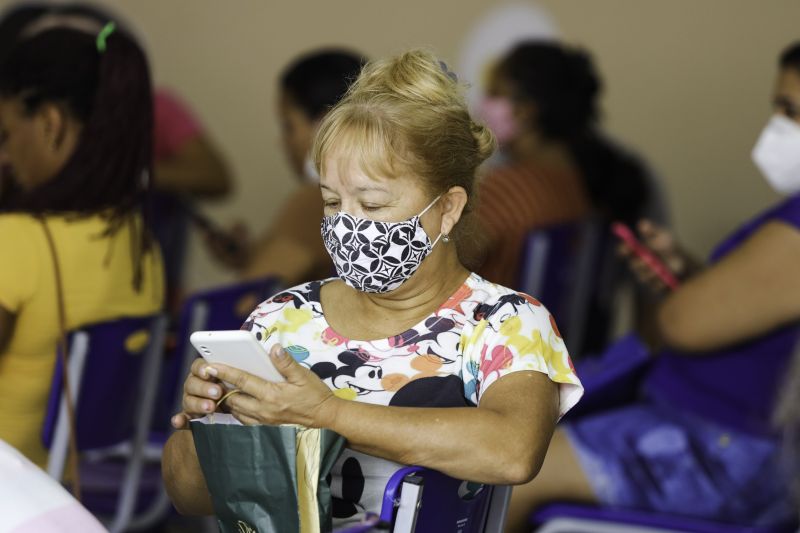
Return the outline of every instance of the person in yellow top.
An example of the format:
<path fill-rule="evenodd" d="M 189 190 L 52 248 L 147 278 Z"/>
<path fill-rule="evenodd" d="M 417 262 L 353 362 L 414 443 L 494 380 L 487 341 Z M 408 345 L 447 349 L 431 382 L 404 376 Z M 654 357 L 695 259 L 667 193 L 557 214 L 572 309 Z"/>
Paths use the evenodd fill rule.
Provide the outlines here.
<path fill-rule="evenodd" d="M 0 163 L 20 187 L 16 196 L 3 199 L 4 210 L 0 215 L 0 379 L 0 437 L 41 466 L 48 459 L 40 437 L 59 335 L 58 296 L 54 258 L 59 266 L 67 329 L 123 317 L 140 316 L 160 311 L 163 301 L 163 270 L 160 253 L 149 234 L 144 205 L 149 192 L 152 161 L 152 105 L 149 72 L 145 55 L 133 39 L 110 24 L 104 26 L 78 18 L 50 17 L 38 21 L 24 31 L 18 43 L 0 67 Z"/>

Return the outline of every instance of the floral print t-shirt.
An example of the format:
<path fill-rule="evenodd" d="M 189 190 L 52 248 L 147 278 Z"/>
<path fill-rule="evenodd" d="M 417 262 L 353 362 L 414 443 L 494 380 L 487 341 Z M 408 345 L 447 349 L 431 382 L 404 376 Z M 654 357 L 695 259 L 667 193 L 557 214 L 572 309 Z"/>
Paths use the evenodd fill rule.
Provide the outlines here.
<path fill-rule="evenodd" d="M 339 398 L 387 406 L 422 407 L 476 407 L 487 389 L 501 377 L 516 371 L 541 371 L 560 386 L 560 416 L 576 404 L 583 391 L 552 316 L 541 303 L 532 297 L 489 282 L 473 273 L 441 307 L 414 327 L 389 338 L 369 341 L 348 339 L 331 328 L 327 322 L 320 301 L 320 288 L 329 280 L 312 282 L 283 291 L 258 306 L 241 329 L 251 330 L 267 350 L 277 341 L 300 363 L 318 375 Z M 331 485 L 334 523 L 339 524 L 366 511 L 379 512 L 384 488 L 390 476 L 401 465 L 347 449 L 338 460 L 332 472 Z"/>

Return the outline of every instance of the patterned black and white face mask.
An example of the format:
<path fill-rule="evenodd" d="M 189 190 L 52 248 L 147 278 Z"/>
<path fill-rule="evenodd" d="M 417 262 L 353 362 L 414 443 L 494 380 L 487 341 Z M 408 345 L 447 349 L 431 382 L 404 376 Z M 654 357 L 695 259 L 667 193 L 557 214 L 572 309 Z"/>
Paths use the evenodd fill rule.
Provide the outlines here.
<path fill-rule="evenodd" d="M 440 197 L 437 197 L 419 214 L 405 221 L 397 222 L 380 222 L 361 218 L 342 212 L 323 218 L 321 229 L 324 244 L 334 263 L 339 277 L 352 287 L 363 292 L 384 293 L 395 289 L 412 276 L 441 237 L 441 233 L 432 244 L 420 223 L 420 217 L 432 207 Z"/>

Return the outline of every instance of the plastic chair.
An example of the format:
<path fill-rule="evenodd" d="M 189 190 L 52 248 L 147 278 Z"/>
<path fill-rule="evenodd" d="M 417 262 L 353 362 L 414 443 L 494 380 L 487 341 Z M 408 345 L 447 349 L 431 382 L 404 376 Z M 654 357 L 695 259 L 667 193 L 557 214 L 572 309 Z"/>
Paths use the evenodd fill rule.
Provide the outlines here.
<path fill-rule="evenodd" d="M 673 532 L 710 533 L 790 533 L 798 531 L 798 524 L 789 524 L 773 527 L 763 527 L 728 524 L 692 518 L 623 509 L 606 508 L 584 505 L 559 503 L 545 506 L 538 510 L 531 518 L 530 524 L 536 533 L 669 533 Z"/>
<path fill-rule="evenodd" d="M 376 530 L 386 530 L 395 533 L 502 533 L 512 487 L 486 485 L 458 480 L 436 471 L 416 466 L 408 466 L 394 473 L 387 484 L 384 494 L 381 512 L 378 517 L 369 517 L 362 523 L 339 531 L 339 533 L 357 533 Z"/>
<path fill-rule="evenodd" d="M 255 306 L 270 297 L 280 289 L 280 283 L 275 277 L 256 280 L 221 287 L 193 294 L 183 306 L 178 325 L 176 350 L 173 357 L 165 362 L 164 376 L 157 406 L 156 430 L 168 430 L 170 417 L 178 411 L 180 406 L 180 387 L 197 355 L 188 338 L 192 332 L 207 330 L 230 330 L 239 329 Z"/>
<path fill-rule="evenodd" d="M 535 230 L 528 235 L 522 257 L 520 271 L 520 279 L 516 288 L 541 300 L 554 315 L 570 352 L 574 356 L 581 355 L 584 346 L 590 303 L 598 287 L 599 279 L 598 273 L 604 253 L 604 226 L 599 222 L 591 219 L 578 222 L 555 225 Z"/>
<path fill-rule="evenodd" d="M 172 431 L 170 417 L 181 410 L 181 391 L 184 377 L 188 375 L 192 363 L 197 355 L 188 338 L 192 332 L 206 330 L 226 330 L 239 329 L 255 306 L 273 295 L 281 286 L 276 278 L 265 278 L 199 292 L 192 295 L 183 306 L 178 325 L 176 349 L 173 356 L 163 362 L 163 376 L 156 407 L 156 414 L 153 422 L 146 454 L 148 461 L 160 467 L 160 460 L 163 447 Z M 153 523 L 165 517 L 171 511 L 171 502 L 162 484 L 153 503 L 146 515 L 141 518 L 142 522 Z"/>
<path fill-rule="evenodd" d="M 123 531 L 132 525 L 141 489 L 141 481 L 145 465 L 144 450 L 152 419 L 167 321 L 163 314 L 145 317 L 127 318 L 84 327 L 69 334 L 67 362 L 76 414 L 76 436 L 78 449 L 82 454 L 80 466 L 85 505 L 96 514 L 111 514 L 110 529 L 112 533 Z M 59 360 L 55 368 L 43 431 L 43 442 L 50 451 L 47 470 L 53 478 L 62 482 L 69 445 L 69 423 L 62 381 L 63 368 Z M 128 452 L 115 455 L 113 462 L 103 451 L 118 448 L 121 444 Z"/>
<path fill-rule="evenodd" d="M 606 351 L 597 356 L 587 357 L 574 363 L 584 388 L 584 394 L 579 403 L 565 415 L 565 420 L 575 419 L 586 415 L 632 403 L 638 396 L 642 378 L 652 362 L 649 350 L 635 334 L 629 334 L 610 345 Z"/>

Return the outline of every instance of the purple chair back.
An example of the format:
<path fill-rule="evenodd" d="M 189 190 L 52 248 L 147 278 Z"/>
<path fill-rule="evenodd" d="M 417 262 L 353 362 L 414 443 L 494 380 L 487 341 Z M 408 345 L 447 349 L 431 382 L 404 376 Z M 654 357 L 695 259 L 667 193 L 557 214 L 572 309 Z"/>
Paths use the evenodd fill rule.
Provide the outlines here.
<path fill-rule="evenodd" d="M 135 515 L 142 491 L 142 480 L 146 462 L 145 447 L 152 420 L 159 378 L 167 320 L 165 315 L 129 318 L 84 327 L 70 334 L 68 342 L 67 369 L 56 364 L 43 431 L 43 442 L 50 450 L 47 469 L 49 476 L 61 481 L 67 460 L 70 431 L 62 384 L 63 371 L 68 372 L 73 400 L 76 407 L 76 437 L 78 449 L 82 451 L 80 465 L 84 504 L 95 513 L 111 515 L 109 530 L 113 533 L 125 531 L 138 519 Z"/>
<path fill-rule="evenodd" d="M 79 384 L 72 380 L 72 388 L 79 388 L 79 397 L 76 407 L 77 446 L 81 450 L 108 447 L 131 438 L 135 429 L 136 419 L 142 400 L 142 390 L 146 387 L 155 387 L 157 383 L 143 383 L 145 356 L 153 347 L 153 342 L 164 342 L 154 334 L 160 316 L 147 316 L 118 320 L 84 327 L 69 334 L 68 339 L 69 353 L 68 360 L 78 356 L 79 351 L 85 353 L 85 360 L 79 380 Z M 62 381 L 63 369 L 59 357 L 54 372 L 42 436 L 45 447 L 50 448 L 59 414 L 59 405 L 62 395 Z"/>
<path fill-rule="evenodd" d="M 395 525 L 404 486 L 408 486 L 409 478 L 422 478 L 413 480 L 417 485 L 422 484 L 422 494 L 416 517 L 416 533 L 481 533 L 485 531 L 494 531 L 497 526 L 487 527 L 487 523 L 498 521 L 501 525 L 505 518 L 505 510 L 510 492 L 505 491 L 506 487 L 496 487 L 454 479 L 439 472 L 415 466 L 399 469 L 390 479 L 385 489 L 380 518 L 381 523 Z"/>
<path fill-rule="evenodd" d="M 648 349 L 635 334 L 630 334 L 612 343 L 601 355 L 583 358 L 575 363 L 576 371 L 584 387 L 584 395 L 579 403 L 565 416 L 567 420 L 629 404 L 638 397 L 643 377 L 650 366 L 652 359 Z"/>
<path fill-rule="evenodd" d="M 603 226 L 592 219 L 577 222 L 561 224 L 534 230 L 528 235 L 522 257 L 520 269 L 520 278 L 516 288 L 535 297 L 544 303 L 555 317 L 568 348 L 575 360 L 582 353 L 590 305 L 598 287 L 598 270 L 602 262 L 604 250 Z"/>
<path fill-rule="evenodd" d="M 232 330 L 239 329 L 255 306 L 270 297 L 280 289 L 280 282 L 275 278 L 264 278 L 195 293 L 183 305 L 178 325 L 176 350 L 165 362 L 162 384 L 156 409 L 155 428 L 162 430 L 168 429 L 170 417 L 175 414 L 183 378 L 187 374 L 196 354 L 188 339 L 192 332 L 204 330 Z"/>

